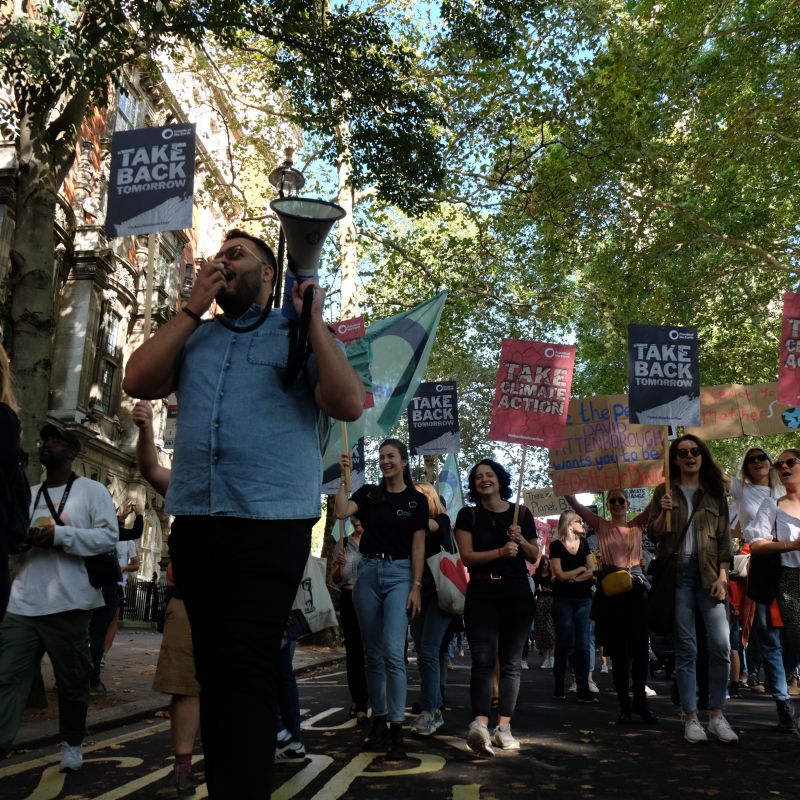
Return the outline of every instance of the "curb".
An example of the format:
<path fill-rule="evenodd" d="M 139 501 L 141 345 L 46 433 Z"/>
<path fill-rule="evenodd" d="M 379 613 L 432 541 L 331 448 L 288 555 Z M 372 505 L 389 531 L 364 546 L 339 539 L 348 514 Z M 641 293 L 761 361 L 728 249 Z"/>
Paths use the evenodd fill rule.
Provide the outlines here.
<path fill-rule="evenodd" d="M 117 708 L 104 709 L 107 713 L 98 714 L 87 726 L 87 738 L 111 729 L 138 721 L 153 715 L 158 711 L 169 709 L 169 703 L 164 697 L 155 693 L 153 700 L 128 703 L 119 708 L 119 713 L 115 713 Z M 14 741 L 10 751 L 35 748 L 57 743 L 60 739 L 58 732 L 49 732 L 32 731 L 27 735 L 21 731 L 18 739 Z M 300 676 L 331 665 L 345 659 L 345 654 L 341 653 L 302 666 L 295 670 L 295 675 Z M 56 719 L 34 724 L 30 727 L 42 728 L 57 725 Z"/>

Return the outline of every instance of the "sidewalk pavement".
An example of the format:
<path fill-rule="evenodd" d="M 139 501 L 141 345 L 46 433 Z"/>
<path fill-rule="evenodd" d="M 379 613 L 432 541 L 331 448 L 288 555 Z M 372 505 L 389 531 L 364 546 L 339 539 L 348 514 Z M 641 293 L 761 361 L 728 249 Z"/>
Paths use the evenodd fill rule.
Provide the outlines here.
<path fill-rule="evenodd" d="M 154 692 L 152 686 L 162 635 L 156 631 L 120 628 L 107 658 L 101 678 L 108 691 L 106 695 L 91 695 L 87 722 L 90 734 L 149 716 L 168 716 L 169 695 Z M 36 746 L 58 739 L 58 704 L 53 673 L 49 658 L 45 656 L 42 662 L 42 670 L 48 705 L 47 709 L 28 709 L 14 744 L 15 749 Z M 293 662 L 297 676 L 344 658 L 344 649 L 340 647 L 331 648 L 304 644 L 302 640 L 298 642 Z"/>

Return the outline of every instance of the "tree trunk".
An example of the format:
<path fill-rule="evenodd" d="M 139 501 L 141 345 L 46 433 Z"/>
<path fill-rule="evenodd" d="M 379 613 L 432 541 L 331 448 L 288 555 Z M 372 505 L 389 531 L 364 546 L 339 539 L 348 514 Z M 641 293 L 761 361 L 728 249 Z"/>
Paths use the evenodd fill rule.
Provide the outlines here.
<path fill-rule="evenodd" d="M 348 214 L 339 222 L 338 227 L 341 273 L 341 319 L 347 319 L 358 315 L 359 309 L 356 280 L 357 280 L 358 263 L 356 245 L 357 232 L 353 216 L 354 208 L 354 196 L 352 182 L 352 156 L 349 145 L 349 126 L 347 122 L 342 122 L 337 126 L 336 133 L 337 151 L 338 203 Z"/>
<path fill-rule="evenodd" d="M 23 431 L 23 446 L 30 458 L 30 476 L 38 481 L 38 454 L 35 444 L 48 411 L 52 340 L 54 328 L 55 268 L 55 216 L 57 196 L 55 181 L 56 170 L 53 151 L 38 133 L 32 120 L 23 120 L 19 145 L 19 167 L 16 180 L 16 220 L 11 252 L 12 277 L 14 287 L 11 307 L 12 341 L 11 352 L 12 368 L 22 401 L 20 415 Z"/>

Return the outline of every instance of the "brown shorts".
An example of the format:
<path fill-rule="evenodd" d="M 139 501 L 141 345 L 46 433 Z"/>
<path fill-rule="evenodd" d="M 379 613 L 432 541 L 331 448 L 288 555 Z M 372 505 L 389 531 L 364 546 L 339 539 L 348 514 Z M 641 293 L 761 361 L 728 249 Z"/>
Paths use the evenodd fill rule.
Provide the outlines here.
<path fill-rule="evenodd" d="M 176 695 L 199 696 L 200 687 L 196 677 L 190 626 L 183 599 L 173 598 L 168 603 L 165 613 L 164 630 L 153 686 L 154 691 Z"/>

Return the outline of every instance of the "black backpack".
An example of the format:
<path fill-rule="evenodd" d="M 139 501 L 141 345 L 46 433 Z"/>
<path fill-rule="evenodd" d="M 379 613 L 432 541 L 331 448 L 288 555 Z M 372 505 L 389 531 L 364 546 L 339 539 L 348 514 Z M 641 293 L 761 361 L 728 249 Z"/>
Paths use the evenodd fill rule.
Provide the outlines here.
<path fill-rule="evenodd" d="M 25 544 L 29 533 L 31 492 L 26 473 L 27 455 L 21 448 L 17 448 L 15 453 L 0 469 L 0 534 L 8 540 L 8 552 L 15 555 L 26 549 Z"/>

